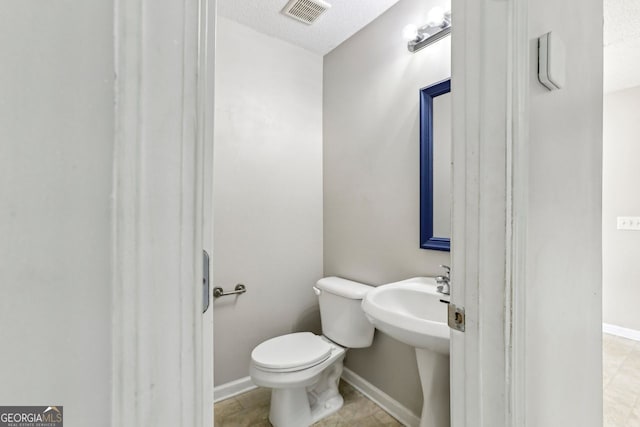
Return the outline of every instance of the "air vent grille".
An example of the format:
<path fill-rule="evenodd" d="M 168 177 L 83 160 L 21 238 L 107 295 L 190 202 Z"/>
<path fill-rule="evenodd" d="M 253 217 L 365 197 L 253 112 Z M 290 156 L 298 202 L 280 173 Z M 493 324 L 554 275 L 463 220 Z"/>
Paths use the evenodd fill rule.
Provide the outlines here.
<path fill-rule="evenodd" d="M 283 8 L 282 13 L 290 17 L 307 24 L 311 24 L 317 20 L 321 14 L 331 7 L 331 5 L 321 0 L 292 0 Z"/>

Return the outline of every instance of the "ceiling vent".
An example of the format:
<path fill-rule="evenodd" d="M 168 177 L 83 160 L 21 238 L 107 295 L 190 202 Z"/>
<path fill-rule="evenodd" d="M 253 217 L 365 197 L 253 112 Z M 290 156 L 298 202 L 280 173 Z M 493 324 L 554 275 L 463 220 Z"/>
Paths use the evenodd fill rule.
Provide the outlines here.
<path fill-rule="evenodd" d="M 331 5 L 321 0 L 290 0 L 282 11 L 283 14 L 307 24 L 312 24 L 327 10 L 331 7 Z"/>

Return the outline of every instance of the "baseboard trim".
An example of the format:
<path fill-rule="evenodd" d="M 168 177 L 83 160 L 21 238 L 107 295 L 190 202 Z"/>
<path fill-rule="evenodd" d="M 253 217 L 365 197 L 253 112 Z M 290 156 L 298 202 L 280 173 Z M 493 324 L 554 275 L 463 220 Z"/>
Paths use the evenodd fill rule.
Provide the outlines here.
<path fill-rule="evenodd" d="M 609 334 L 618 336 L 636 341 L 640 341 L 640 331 L 619 326 L 610 324 L 603 323 L 603 332 Z"/>
<path fill-rule="evenodd" d="M 420 422 L 419 417 L 397 401 L 354 372 L 347 368 L 344 368 L 342 376 L 343 380 L 348 383 L 391 415 L 404 425 L 410 427 L 418 427 Z M 214 403 L 222 401 L 257 388 L 252 382 L 249 376 L 214 387 Z"/>
<path fill-rule="evenodd" d="M 343 380 L 348 383 L 368 398 L 374 402 L 404 425 L 410 427 L 418 427 L 420 423 L 420 419 L 411 411 L 394 399 L 354 372 L 347 368 L 344 368 L 342 376 Z"/>
<path fill-rule="evenodd" d="M 254 389 L 258 387 L 252 383 L 251 378 L 249 376 L 233 381 L 214 387 L 214 403 L 225 400 L 248 391 L 249 391 Z"/>

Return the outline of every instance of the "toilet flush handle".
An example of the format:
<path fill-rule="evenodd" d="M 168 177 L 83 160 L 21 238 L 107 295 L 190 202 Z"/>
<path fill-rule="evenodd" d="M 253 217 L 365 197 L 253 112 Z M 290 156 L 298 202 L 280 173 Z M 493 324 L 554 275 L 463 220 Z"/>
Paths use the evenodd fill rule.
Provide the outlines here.
<path fill-rule="evenodd" d="M 320 289 L 314 286 L 313 285 L 314 294 L 315 292 L 316 296 L 321 296 L 319 295 L 323 292 Z"/>

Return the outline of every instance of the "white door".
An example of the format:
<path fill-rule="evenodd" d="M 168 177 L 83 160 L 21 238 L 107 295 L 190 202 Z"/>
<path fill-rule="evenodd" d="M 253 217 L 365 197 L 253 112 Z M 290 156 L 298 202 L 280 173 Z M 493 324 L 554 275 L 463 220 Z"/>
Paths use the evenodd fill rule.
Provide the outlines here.
<path fill-rule="evenodd" d="M 110 417 L 111 323 L 111 218 L 112 160 L 114 134 L 113 111 L 114 100 L 113 5 L 108 1 L 89 4 L 82 0 L 71 0 L 67 2 L 2 2 L 0 17 L 0 49 L 7 60 L 0 69 L 0 343 L 0 379 L 0 405 L 39 406 L 61 406 L 66 426 L 101 424 Z"/>
<path fill-rule="evenodd" d="M 211 230 L 206 228 L 202 218 L 210 216 L 210 195 L 215 0 L 160 1 L 120 0 L 93 3 L 73 0 L 37 5 L 31 2 L 4 4 L 0 20 L 0 47 L 12 59 L 0 69 L 0 268 L 0 339 L 4 344 L 0 362 L 1 405 L 61 407 L 66 425 L 93 425 L 173 427 L 211 426 L 213 401 L 212 310 L 202 313 L 202 249 L 211 250 Z"/>

